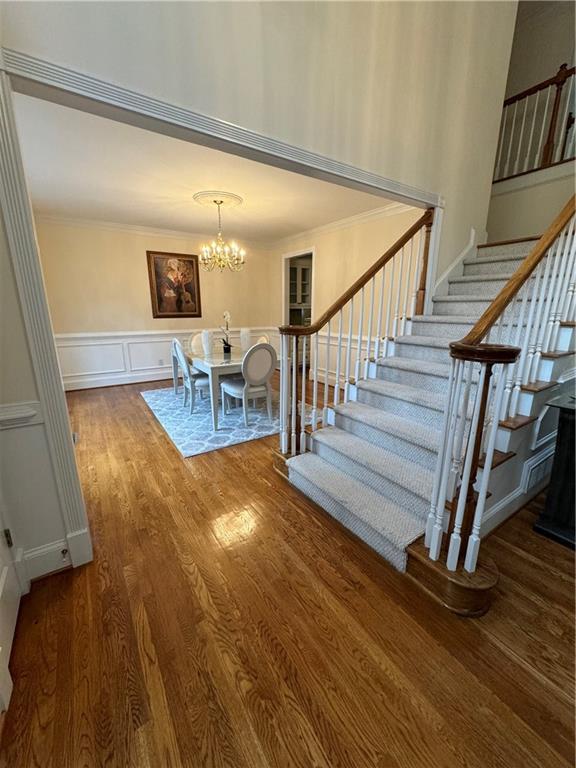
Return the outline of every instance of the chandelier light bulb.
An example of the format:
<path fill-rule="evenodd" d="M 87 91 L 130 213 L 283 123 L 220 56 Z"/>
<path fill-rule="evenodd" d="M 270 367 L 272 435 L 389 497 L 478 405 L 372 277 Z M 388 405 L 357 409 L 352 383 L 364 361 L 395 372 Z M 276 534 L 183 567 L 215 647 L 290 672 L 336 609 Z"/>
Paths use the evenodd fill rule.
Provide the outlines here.
<path fill-rule="evenodd" d="M 202 245 L 199 259 L 201 267 L 206 271 L 211 271 L 217 267 L 221 272 L 227 267 L 232 271 L 239 271 L 244 267 L 246 252 L 244 248 L 239 247 L 235 240 L 229 243 L 225 241 L 222 235 L 221 214 L 221 210 L 222 200 L 217 199 L 213 201 L 216 205 L 218 209 L 218 231 L 217 238 L 212 241 L 210 245 Z"/>

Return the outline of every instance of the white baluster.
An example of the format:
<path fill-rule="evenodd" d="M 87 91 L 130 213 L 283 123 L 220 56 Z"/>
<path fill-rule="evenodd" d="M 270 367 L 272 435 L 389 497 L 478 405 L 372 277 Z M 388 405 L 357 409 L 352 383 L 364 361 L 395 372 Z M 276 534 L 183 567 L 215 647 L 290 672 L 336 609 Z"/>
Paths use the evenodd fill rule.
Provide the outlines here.
<path fill-rule="evenodd" d="M 452 571 L 456 571 L 461 542 L 461 530 L 469 487 L 476 439 L 482 400 L 483 391 L 486 374 L 486 364 L 482 364 L 477 388 L 471 425 L 469 431 L 462 479 L 459 491 L 457 507 L 454 522 L 454 529 L 451 535 L 447 560 L 447 568 Z"/>
<path fill-rule="evenodd" d="M 506 160 L 504 176 L 507 177 L 509 176 L 509 170 L 510 162 L 512 147 L 514 140 L 514 133 L 518 102 L 515 102 L 513 111 L 511 127 L 509 138 L 509 142 L 507 155 Z"/>
<path fill-rule="evenodd" d="M 396 289 L 396 298 L 394 320 L 393 331 L 392 331 L 394 340 L 399 334 L 399 322 L 400 306 L 402 287 L 402 280 L 404 276 L 403 270 L 405 246 L 401 248 L 398 258 L 399 258 L 398 269 L 398 283 Z"/>
<path fill-rule="evenodd" d="M 504 139 L 506 131 L 506 121 L 508 113 L 508 106 L 505 106 L 503 109 L 500 128 L 500 132 L 498 144 L 497 158 L 495 164 L 494 181 L 498 180 L 500 176 L 500 167 L 504 142 Z"/>
<path fill-rule="evenodd" d="M 531 292 L 527 323 L 522 342 L 522 351 L 516 369 L 516 379 L 510 402 L 509 413 L 510 417 L 515 417 L 517 413 L 521 387 L 526 377 L 527 380 L 531 361 L 530 351 L 533 340 L 535 349 L 535 344 L 534 321 L 537 303 L 536 299 L 540 291 L 540 285 L 544 271 L 546 256 L 536 268 L 534 281 Z"/>
<path fill-rule="evenodd" d="M 327 340 L 325 358 L 325 367 L 324 390 L 324 402 L 322 422 L 323 427 L 327 426 L 328 420 L 328 411 L 329 389 L 329 371 L 330 363 L 331 341 L 331 321 L 328 321 Z"/>
<path fill-rule="evenodd" d="M 433 487 L 431 497 L 431 505 L 427 521 L 425 537 L 425 546 L 430 547 L 433 528 L 436 520 L 437 511 L 439 504 L 444 508 L 444 500 L 441 500 L 440 495 L 444 464 L 448 461 L 447 453 L 445 448 L 452 411 L 455 406 L 453 398 L 455 386 L 456 377 L 461 361 L 452 358 L 449 376 L 448 387 L 448 394 L 443 416 L 443 423 L 440 438 L 436 465 L 433 482 Z"/>
<path fill-rule="evenodd" d="M 384 266 L 381 271 L 381 278 L 378 313 L 377 318 L 377 324 L 375 344 L 375 357 L 377 361 L 380 355 L 380 351 L 382 327 L 384 300 L 385 269 Z"/>
<path fill-rule="evenodd" d="M 349 304 L 349 317 L 348 336 L 346 352 L 345 373 L 344 401 L 346 404 L 349 400 L 350 388 L 351 355 L 352 351 L 353 316 L 354 302 L 354 298 L 352 297 Z"/>
<path fill-rule="evenodd" d="M 413 286 L 412 299 L 410 311 L 410 317 L 413 318 L 416 311 L 416 307 L 418 287 L 418 283 L 421 267 L 423 248 L 425 239 L 422 228 L 418 233 L 418 242 L 415 268 L 413 275 Z"/>
<path fill-rule="evenodd" d="M 370 302 L 368 328 L 368 336 L 366 346 L 364 370 L 364 379 L 368 379 L 368 375 L 371 358 L 372 340 L 373 311 L 374 305 L 375 278 L 374 276 L 370 283 Z"/>
<path fill-rule="evenodd" d="M 543 351 L 549 352 L 553 349 L 551 344 L 555 334 L 555 326 L 559 326 L 560 318 L 561 300 L 567 287 L 571 270 L 570 255 L 573 231 L 572 229 L 573 225 L 572 220 L 566 227 L 560 236 L 563 241 L 561 248 L 562 253 L 557 256 L 560 261 L 556 288 L 552 293 L 552 301 L 546 330 L 543 343 Z"/>
<path fill-rule="evenodd" d="M 412 274 L 412 267 L 414 252 L 414 238 L 412 238 L 409 244 L 409 250 L 408 267 L 405 276 L 405 286 L 403 303 L 401 317 L 401 324 L 400 335 L 405 335 L 406 331 L 406 324 L 408 313 L 408 308 Z"/>
<path fill-rule="evenodd" d="M 559 265 L 559 258 L 560 238 L 557 238 L 549 250 L 546 261 L 546 270 L 538 299 L 538 305 L 536 315 L 535 326 L 537 330 L 537 334 L 535 348 L 531 363 L 531 368 L 529 374 L 529 381 L 532 382 L 538 379 L 539 366 L 542 352 L 544 337 L 552 299 L 552 294 L 555 288 Z"/>
<path fill-rule="evenodd" d="M 457 422 L 460 406 L 460 395 L 464 369 L 464 364 L 459 364 L 456 369 L 453 406 L 451 412 L 448 431 L 445 440 L 445 460 L 443 460 L 442 473 L 435 519 L 430 538 L 430 557 L 433 561 L 438 559 L 442 543 L 444 523 L 446 495 L 447 490 L 451 464 L 450 460 L 453 453 L 453 449 Z"/>
<path fill-rule="evenodd" d="M 541 91 L 536 92 L 536 96 L 532 121 L 529 137 L 528 145 L 523 168 L 523 171 L 526 172 L 530 163 L 530 158 L 537 116 L 540 96 Z"/>
<path fill-rule="evenodd" d="M 552 87 L 548 87 L 543 118 L 542 117 L 542 122 L 538 146 L 535 158 L 535 168 L 539 168 L 541 164 L 542 158 L 542 147 L 546 125 L 549 105 Z"/>
<path fill-rule="evenodd" d="M 291 412 L 291 440 L 290 451 L 292 456 L 296 455 L 297 403 L 297 373 L 298 363 L 297 359 L 298 337 L 293 335 L 292 344 L 292 389 Z"/>
<path fill-rule="evenodd" d="M 388 357 L 388 348 L 389 348 L 393 314 L 392 303 L 393 287 L 395 272 L 396 254 L 390 262 L 390 275 L 387 296 L 386 323 L 384 342 L 384 350 L 383 357 Z"/>
<path fill-rule="evenodd" d="M 562 150 L 564 142 L 565 129 L 567 124 L 568 114 L 572 101 L 572 97 L 571 95 L 574 78 L 572 77 L 567 83 L 567 88 L 565 88 L 565 102 L 562 119 L 560 121 L 557 125 L 557 131 L 559 134 L 557 141 L 557 145 L 555 149 L 554 161 L 558 162 L 562 160 Z"/>
<path fill-rule="evenodd" d="M 469 402 L 474 366 L 473 362 L 469 362 L 464 364 L 467 368 L 466 377 L 459 417 L 457 425 L 452 458 L 451 476 L 448 488 L 451 495 L 453 494 L 461 468 L 464 437 L 469 407 Z"/>
<path fill-rule="evenodd" d="M 560 314 L 560 321 L 569 321 L 573 319 L 573 313 L 571 309 L 574 305 L 574 300 L 576 289 L 576 265 L 575 261 L 576 249 L 576 232 L 573 236 L 571 246 L 570 256 L 571 264 L 571 271 L 568 282 L 565 296 Z"/>
<path fill-rule="evenodd" d="M 514 338 L 513 345 L 519 347 L 523 334 L 523 330 L 524 320 L 528 303 L 528 299 L 533 278 L 530 278 L 521 289 L 522 297 L 520 312 L 516 319 L 516 333 Z M 502 420 L 506 419 L 513 392 L 516 371 L 519 366 L 519 360 L 515 363 L 507 366 L 507 378 L 503 400 L 503 406 L 500 417 Z"/>
<path fill-rule="evenodd" d="M 476 571 L 480 542 L 480 529 L 483 517 L 491 468 L 492 464 L 498 427 L 498 423 L 495 419 L 490 430 L 486 451 L 485 461 L 480 485 L 473 523 L 472 532 L 468 542 L 464 566 L 465 570 L 472 572 Z M 494 413 L 500 412 L 502 407 L 502 400 L 506 375 L 504 370 L 500 370 L 495 398 Z"/>
<path fill-rule="evenodd" d="M 280 416 L 281 420 L 280 431 L 280 450 L 282 454 L 288 454 L 288 429 L 289 395 L 289 381 L 288 377 L 289 367 L 289 340 L 287 335 L 281 334 L 281 359 L 280 382 L 281 395 L 280 402 Z"/>
<path fill-rule="evenodd" d="M 319 345 L 319 334 L 317 331 L 314 335 L 314 349 L 313 356 L 314 354 L 313 371 L 313 398 L 311 418 L 313 432 L 317 429 L 318 419 L 318 367 Z"/>
<path fill-rule="evenodd" d="M 307 382 L 306 367 L 307 341 L 308 336 L 304 335 L 302 342 L 302 372 L 301 393 L 300 416 L 300 453 L 305 453 L 307 449 L 306 444 L 306 433 L 305 429 L 306 425 L 306 386 Z"/>
<path fill-rule="evenodd" d="M 361 298 L 359 320 L 358 328 L 357 349 L 355 372 L 355 379 L 357 383 L 360 380 L 361 372 L 361 360 L 363 340 L 363 331 L 364 309 L 364 287 L 361 288 Z"/>
<path fill-rule="evenodd" d="M 338 323 L 338 334 L 337 355 L 335 377 L 334 397 L 333 400 L 334 406 L 337 406 L 339 402 L 340 390 L 340 375 L 341 365 L 342 343 L 342 330 L 343 310 L 340 308 Z"/>
<path fill-rule="evenodd" d="M 521 127 L 516 156 L 514 167 L 514 174 L 518 174 L 518 169 L 519 163 L 525 124 L 526 114 L 527 110 L 528 98 L 527 98 L 523 100 L 524 102 L 524 106 L 522 118 Z"/>

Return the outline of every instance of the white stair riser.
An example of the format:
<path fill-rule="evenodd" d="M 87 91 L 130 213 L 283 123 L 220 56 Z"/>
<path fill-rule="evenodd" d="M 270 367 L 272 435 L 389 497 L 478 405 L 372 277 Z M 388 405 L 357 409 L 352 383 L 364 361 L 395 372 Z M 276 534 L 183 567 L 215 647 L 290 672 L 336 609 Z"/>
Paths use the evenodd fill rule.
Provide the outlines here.
<path fill-rule="evenodd" d="M 457 340 L 464 337 L 472 329 L 473 324 L 422 321 L 414 320 L 412 331 L 413 335 L 422 336 L 426 336 L 438 339 Z"/>
<path fill-rule="evenodd" d="M 500 256 L 518 256 L 518 258 L 525 258 L 535 246 L 537 242 L 536 240 L 532 240 L 515 243 L 511 243 L 499 245 L 496 244 L 488 247 L 478 247 L 476 253 L 478 258 L 496 258 Z"/>
<path fill-rule="evenodd" d="M 407 557 L 405 552 L 401 550 L 379 533 L 353 515 L 335 500 L 292 469 L 289 469 L 289 478 L 291 483 L 303 493 L 341 523 L 392 564 L 397 570 L 405 571 Z"/>
<path fill-rule="evenodd" d="M 424 361 L 437 362 L 449 364 L 451 360 L 448 347 L 444 348 L 428 347 L 422 345 L 398 342 L 396 345 L 396 355 L 401 358 L 416 359 Z"/>
<path fill-rule="evenodd" d="M 377 378 L 380 380 L 388 381 L 418 388 L 426 391 L 440 393 L 446 391 L 448 382 L 448 376 L 444 377 L 427 374 L 425 370 L 425 363 L 423 360 L 422 371 L 411 371 L 389 367 L 385 365 L 377 365 Z"/>
<path fill-rule="evenodd" d="M 358 463 L 331 447 L 317 440 L 313 440 L 313 451 L 322 458 L 353 477 L 364 484 L 369 486 L 379 493 L 391 499 L 398 504 L 410 508 L 412 512 L 419 515 L 425 520 L 429 510 L 430 502 L 389 479 Z"/>
<path fill-rule="evenodd" d="M 437 454 L 425 447 L 411 443 L 396 435 L 376 428 L 363 422 L 358 421 L 339 414 L 335 414 L 335 425 L 340 428 L 357 436 L 377 446 L 393 452 L 402 457 L 413 461 L 426 469 L 435 470 Z"/>
<path fill-rule="evenodd" d="M 441 430 L 443 416 L 442 412 L 428 407 L 404 400 L 388 396 L 388 395 L 363 389 L 358 389 L 357 396 L 358 402 L 395 414 L 403 418 L 419 422 L 421 424 L 425 424 L 436 430 Z"/>
<path fill-rule="evenodd" d="M 483 282 L 473 281 L 449 281 L 449 286 L 448 295 L 461 295 L 480 296 L 492 299 L 496 297 L 499 292 L 507 283 L 507 279 L 495 281 L 493 280 Z"/>

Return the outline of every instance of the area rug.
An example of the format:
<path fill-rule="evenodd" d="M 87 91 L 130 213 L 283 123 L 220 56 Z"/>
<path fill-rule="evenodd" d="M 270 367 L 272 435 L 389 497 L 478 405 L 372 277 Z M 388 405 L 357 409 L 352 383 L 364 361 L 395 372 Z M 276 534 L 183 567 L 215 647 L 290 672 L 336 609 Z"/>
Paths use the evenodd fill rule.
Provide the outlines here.
<path fill-rule="evenodd" d="M 154 415 L 183 457 L 189 457 L 279 433 L 279 412 L 278 393 L 273 391 L 273 420 L 268 419 L 264 401 L 258 401 L 262 408 L 249 408 L 249 426 L 245 427 L 242 407 L 232 408 L 227 416 L 223 416 L 219 405 L 218 432 L 213 432 L 210 402 L 209 398 L 196 397 L 194 414 L 190 414 L 188 408 L 183 407 L 182 387 L 176 396 L 172 387 L 160 389 L 143 391 L 141 394 Z"/>

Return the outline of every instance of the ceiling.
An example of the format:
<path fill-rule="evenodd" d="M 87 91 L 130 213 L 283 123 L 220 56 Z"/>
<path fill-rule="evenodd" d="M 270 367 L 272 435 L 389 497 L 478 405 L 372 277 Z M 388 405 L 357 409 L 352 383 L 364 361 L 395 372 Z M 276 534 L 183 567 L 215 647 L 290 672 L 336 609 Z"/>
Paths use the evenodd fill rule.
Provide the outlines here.
<path fill-rule="evenodd" d="M 215 231 L 216 211 L 193 202 L 193 194 L 201 190 L 226 190 L 245 199 L 240 207 L 223 211 L 223 234 L 255 241 L 274 240 L 385 206 L 390 202 L 383 198 L 314 179 L 208 148 L 16 93 L 15 110 L 25 169 L 36 214 L 112 222 L 128 225 L 210 234 Z"/>

